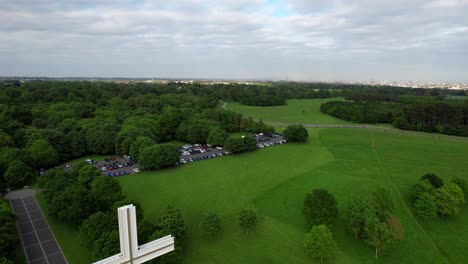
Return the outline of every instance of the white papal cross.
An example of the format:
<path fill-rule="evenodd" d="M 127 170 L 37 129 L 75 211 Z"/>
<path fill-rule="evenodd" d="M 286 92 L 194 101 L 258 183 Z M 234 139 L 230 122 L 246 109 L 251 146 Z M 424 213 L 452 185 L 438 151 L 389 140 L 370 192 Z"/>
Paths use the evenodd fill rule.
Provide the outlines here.
<path fill-rule="evenodd" d="M 170 235 L 164 237 L 138 247 L 137 231 L 136 212 L 134 205 L 129 205 L 118 208 L 118 213 L 119 231 L 121 252 L 118 254 L 100 261 L 93 263 L 96 264 L 140 264 L 170 252 L 174 250 L 174 238 Z"/>

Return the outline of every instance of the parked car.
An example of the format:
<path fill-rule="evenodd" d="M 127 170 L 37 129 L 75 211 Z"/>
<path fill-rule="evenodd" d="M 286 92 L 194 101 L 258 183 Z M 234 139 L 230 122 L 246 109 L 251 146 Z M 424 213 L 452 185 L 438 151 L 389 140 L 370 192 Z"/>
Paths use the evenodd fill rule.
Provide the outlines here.
<path fill-rule="evenodd" d="M 136 173 L 140 172 L 140 169 L 138 168 L 133 168 L 133 171 Z"/>
<path fill-rule="evenodd" d="M 116 175 L 112 172 L 110 172 L 109 171 L 108 176 L 114 177 Z"/>
<path fill-rule="evenodd" d="M 102 172 L 103 171 L 107 171 L 107 169 L 104 165 L 103 167 L 101 167 Z"/>
<path fill-rule="evenodd" d="M 115 176 L 120 176 L 119 172 L 117 171 L 113 174 L 115 174 Z"/>

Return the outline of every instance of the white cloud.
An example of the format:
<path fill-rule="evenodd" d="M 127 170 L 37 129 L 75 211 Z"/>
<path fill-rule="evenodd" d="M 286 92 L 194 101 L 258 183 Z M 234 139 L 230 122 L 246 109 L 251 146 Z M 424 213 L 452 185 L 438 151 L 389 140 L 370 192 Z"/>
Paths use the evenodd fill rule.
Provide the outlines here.
<path fill-rule="evenodd" d="M 91 0 L 71 1 L 35 0 L 0 0 L 0 33 L 3 37 L 0 47 L 0 52 L 5 59 L 0 65 L 0 75 L 58 75 L 194 77 L 258 78 L 267 77 L 283 78 L 289 75 L 302 79 L 338 79 L 343 78 L 367 80 L 371 78 L 390 79 L 408 78 L 406 68 L 419 69 L 415 76 L 425 76 L 429 79 L 460 79 L 466 76 L 454 77 L 454 72 L 467 72 L 468 63 L 454 58 L 467 57 L 468 6 L 465 0 L 424 1 L 420 0 L 317 0 L 278 0 L 273 2 L 265 0 L 197 0 L 169 1 Z M 421 68 L 421 63 L 435 63 Z"/>

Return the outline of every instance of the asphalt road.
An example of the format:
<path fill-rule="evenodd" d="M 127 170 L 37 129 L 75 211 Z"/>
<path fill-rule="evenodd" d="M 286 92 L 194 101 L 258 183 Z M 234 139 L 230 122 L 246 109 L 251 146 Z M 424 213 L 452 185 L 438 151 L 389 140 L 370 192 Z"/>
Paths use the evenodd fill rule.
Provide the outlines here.
<path fill-rule="evenodd" d="M 25 189 L 22 190 L 10 192 L 4 196 L 9 201 L 14 213 L 17 217 L 17 224 L 28 263 L 33 264 L 68 264 L 68 263 L 47 222 L 34 196 L 35 190 Z"/>

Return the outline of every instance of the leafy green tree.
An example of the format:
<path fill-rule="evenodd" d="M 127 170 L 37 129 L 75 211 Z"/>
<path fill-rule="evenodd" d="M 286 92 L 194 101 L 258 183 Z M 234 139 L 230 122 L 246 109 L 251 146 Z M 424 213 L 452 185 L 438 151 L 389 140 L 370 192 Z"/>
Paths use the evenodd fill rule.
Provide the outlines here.
<path fill-rule="evenodd" d="M 173 139 L 175 135 L 178 127 L 183 119 L 183 118 L 182 114 L 180 110 L 173 107 L 166 107 L 163 111 L 159 117 L 160 131 L 161 136 L 164 140 L 168 140 Z"/>
<path fill-rule="evenodd" d="M 189 129 L 187 135 L 187 140 L 191 143 L 198 143 L 203 144 L 201 143 L 206 143 L 207 137 L 211 129 L 209 126 L 201 124 L 193 124 Z"/>
<path fill-rule="evenodd" d="M 253 135 L 246 135 L 242 138 L 243 140 L 245 151 L 252 151 L 257 149 L 257 142 Z"/>
<path fill-rule="evenodd" d="M 122 191 L 119 182 L 113 178 L 104 176 L 101 176 L 96 178 L 91 182 L 91 186 L 90 193 L 94 199 L 94 205 L 104 211 L 110 210 L 115 203 L 124 199 L 125 196 Z"/>
<path fill-rule="evenodd" d="M 381 223 L 377 217 L 368 218 L 366 222 L 365 229 L 366 237 L 365 241 L 367 243 L 375 248 L 375 258 L 378 259 L 379 250 L 389 245 L 393 240 L 393 236 L 390 229 L 386 223 Z"/>
<path fill-rule="evenodd" d="M 92 127 L 88 128 L 86 132 L 86 139 L 88 151 L 91 153 L 100 154 L 109 154 L 114 153 L 115 140 L 119 127 L 115 122 L 103 119 L 95 119 Z"/>
<path fill-rule="evenodd" d="M 307 220 L 311 226 L 323 224 L 331 226 L 334 223 L 338 216 L 337 202 L 332 194 L 325 189 L 314 189 L 312 192 L 307 194 L 304 200 L 304 204 L 303 211 L 305 215 Z"/>
<path fill-rule="evenodd" d="M 242 230 L 248 234 L 249 232 L 249 230 L 251 230 L 255 228 L 257 224 L 257 215 L 254 210 L 248 209 L 243 209 L 240 211 L 239 218 L 239 223 Z"/>
<path fill-rule="evenodd" d="M 216 234 L 220 232 L 221 228 L 221 219 L 214 213 L 208 212 L 203 214 L 199 225 L 200 230 L 206 234 L 211 238 L 213 238 Z"/>
<path fill-rule="evenodd" d="M 97 209 L 94 205 L 94 201 L 89 192 L 86 188 L 77 184 L 75 184 L 68 187 L 61 192 L 55 194 L 50 203 L 49 208 L 49 214 L 59 220 L 69 223 L 77 225 L 94 213 Z"/>
<path fill-rule="evenodd" d="M 455 184 L 459 186 L 462 190 L 465 196 L 465 199 L 468 194 L 468 186 L 467 181 L 459 177 L 454 177 L 450 182 Z"/>
<path fill-rule="evenodd" d="M 284 138 L 290 142 L 304 142 L 306 141 L 308 137 L 308 133 L 306 129 L 303 125 L 298 125 L 292 124 L 294 125 L 289 125 L 283 132 L 283 134 Z"/>
<path fill-rule="evenodd" d="M 9 207 L 7 202 L 0 197 L 0 256 L 4 257 L 13 258 L 16 251 L 16 247 L 18 246 L 20 242 L 16 227 L 16 219 L 14 215 L 11 211 Z"/>
<path fill-rule="evenodd" d="M 4 174 L 4 178 L 7 185 L 11 187 L 18 187 L 29 184 L 31 181 L 33 177 L 30 167 L 24 163 L 20 161 L 16 160 L 17 161 L 12 161 L 9 165 L 5 173 Z"/>
<path fill-rule="evenodd" d="M 117 230 L 113 230 L 109 232 L 102 233 L 98 238 L 93 244 L 93 249 L 92 251 L 94 256 L 98 259 L 102 259 L 119 253 L 120 251 L 120 247 L 119 231 Z"/>
<path fill-rule="evenodd" d="M 137 227 L 139 245 L 141 245 L 150 242 L 150 238 L 154 233 L 157 229 L 157 226 L 151 222 L 150 222 L 146 220 L 138 221 L 141 219 L 137 219 L 138 223 L 138 229 Z"/>
<path fill-rule="evenodd" d="M 86 164 L 88 165 L 84 165 L 79 171 L 79 174 L 77 179 L 79 184 L 80 184 L 87 187 L 94 179 L 100 176 L 101 176 L 101 174 L 94 166 L 90 165 Z"/>
<path fill-rule="evenodd" d="M 435 189 L 430 183 L 428 180 L 421 180 L 411 187 L 410 196 L 412 200 L 412 201 L 416 201 L 422 193 L 434 193 Z"/>
<path fill-rule="evenodd" d="M 231 136 L 226 139 L 224 146 L 225 149 L 233 153 L 237 153 L 244 152 L 245 150 L 245 145 L 243 140 L 241 137 L 237 137 Z"/>
<path fill-rule="evenodd" d="M 94 242 L 99 239 L 100 236 L 104 233 L 110 232 L 113 230 L 118 230 L 118 225 L 117 218 L 114 211 L 110 211 L 105 213 L 100 211 L 91 215 L 87 219 L 83 221 L 82 225 L 80 227 L 80 234 L 81 244 L 86 248 L 92 250 L 94 246 Z"/>
<path fill-rule="evenodd" d="M 377 214 L 377 210 L 374 203 L 372 203 L 365 199 L 356 196 L 352 198 L 350 203 L 346 210 L 346 214 L 345 218 L 349 229 L 355 236 L 355 238 L 362 237 L 365 231 L 365 227 L 366 219 L 375 217 Z"/>
<path fill-rule="evenodd" d="M 216 127 L 214 127 L 209 132 L 206 140 L 208 144 L 215 146 L 223 146 L 228 136 L 227 132 L 220 128 Z"/>
<path fill-rule="evenodd" d="M 82 245 L 89 250 L 90 250 L 96 259 L 102 259 L 116 254 L 120 251 L 119 242 L 120 244 L 119 235 L 117 217 L 115 217 L 115 212 L 106 212 L 108 213 L 98 212 L 93 214 L 83 222 L 80 228 L 80 236 Z"/>
<path fill-rule="evenodd" d="M 173 144 L 158 144 L 153 146 L 145 148 L 142 153 L 139 154 L 139 163 L 142 168 L 149 169 L 159 169 L 167 167 L 175 166 L 179 162 L 180 156 L 179 147 Z"/>
<path fill-rule="evenodd" d="M 185 223 L 182 214 L 180 210 L 171 206 L 167 206 L 162 212 L 157 222 L 157 231 L 158 235 L 164 236 L 169 235 L 173 235 L 176 239 L 181 240 L 184 238 L 186 229 Z"/>
<path fill-rule="evenodd" d="M 337 249 L 337 245 L 333 238 L 332 233 L 326 225 L 319 225 L 317 226 L 313 226 L 310 232 L 305 235 L 304 240 L 304 246 L 306 251 L 309 256 L 315 259 L 320 259 L 321 262 L 328 258 L 333 257 L 336 253 Z"/>
<path fill-rule="evenodd" d="M 39 168 L 48 167 L 57 164 L 59 159 L 57 151 L 45 140 L 35 140 L 32 144 L 28 149 L 29 156 L 31 157 L 34 167 Z"/>
<path fill-rule="evenodd" d="M 378 210 L 381 214 L 383 214 L 387 213 L 393 209 L 393 202 L 391 198 L 389 190 L 383 188 L 379 188 L 373 192 L 372 195 L 373 202 L 375 203 Z"/>
<path fill-rule="evenodd" d="M 77 157 L 82 156 L 86 154 L 86 141 L 84 133 L 77 132 L 76 130 L 72 130 L 66 134 L 66 139 L 69 143 L 70 153 L 71 157 Z"/>
<path fill-rule="evenodd" d="M 129 153 L 133 160 L 134 160 L 138 161 L 140 156 L 140 150 L 142 150 L 146 147 L 152 146 L 154 145 L 154 141 L 150 138 L 148 137 L 141 136 L 136 138 L 135 143 L 134 141 L 130 147 L 130 149 Z"/>
<path fill-rule="evenodd" d="M 435 197 L 437 212 L 440 216 L 447 216 L 454 215 L 458 214 L 461 205 L 465 203 L 464 195 L 462 190 L 457 184 L 449 183 L 440 188 L 435 191 Z"/>
<path fill-rule="evenodd" d="M 2 130 L 0 128 L 0 148 L 3 147 L 10 147 L 14 146 L 14 143 L 10 135 L 9 135 Z"/>
<path fill-rule="evenodd" d="M 435 198 L 432 194 L 428 193 L 422 193 L 419 197 L 414 204 L 414 207 L 416 212 L 422 219 L 426 220 L 435 217 L 437 214 L 437 210 Z"/>
<path fill-rule="evenodd" d="M 443 185 L 444 184 L 442 179 L 436 175 L 431 173 L 427 173 L 421 177 L 421 180 L 428 180 L 431 185 L 436 189 L 442 187 Z"/>

